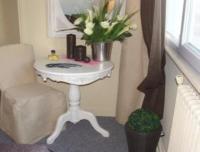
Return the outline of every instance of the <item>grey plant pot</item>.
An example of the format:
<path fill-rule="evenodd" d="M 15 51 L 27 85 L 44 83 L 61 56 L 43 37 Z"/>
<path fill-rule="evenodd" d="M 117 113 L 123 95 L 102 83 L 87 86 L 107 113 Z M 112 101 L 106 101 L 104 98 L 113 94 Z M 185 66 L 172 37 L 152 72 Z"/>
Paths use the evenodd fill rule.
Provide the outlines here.
<path fill-rule="evenodd" d="M 136 131 L 135 131 L 129 127 L 127 123 L 125 125 L 125 129 L 127 140 L 129 152 L 156 152 L 156 148 L 158 144 L 159 139 L 161 136 L 162 126 L 156 130 L 149 133 L 140 133 Z"/>
<path fill-rule="evenodd" d="M 106 61 L 110 61 L 112 49 L 112 43 L 100 42 L 102 43 L 94 43 L 90 46 L 92 46 L 92 59 L 95 61 L 103 62 Z"/>

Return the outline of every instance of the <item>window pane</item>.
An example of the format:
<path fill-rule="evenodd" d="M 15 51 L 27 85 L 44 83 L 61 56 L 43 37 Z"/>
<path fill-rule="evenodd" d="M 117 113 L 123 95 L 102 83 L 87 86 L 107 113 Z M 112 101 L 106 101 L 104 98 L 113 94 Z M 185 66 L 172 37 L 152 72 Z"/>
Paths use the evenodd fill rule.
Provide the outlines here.
<path fill-rule="evenodd" d="M 192 44 L 194 46 L 199 50 L 200 50 L 200 0 L 193 0 L 192 3 L 190 11 L 190 17 L 188 34 L 187 33 L 188 37 L 188 42 Z"/>
<path fill-rule="evenodd" d="M 172 37 L 178 41 L 180 36 L 181 29 L 182 19 L 183 8 L 184 0 L 167 0 L 167 13 L 166 18 L 167 16 L 166 21 L 166 30 Z"/>

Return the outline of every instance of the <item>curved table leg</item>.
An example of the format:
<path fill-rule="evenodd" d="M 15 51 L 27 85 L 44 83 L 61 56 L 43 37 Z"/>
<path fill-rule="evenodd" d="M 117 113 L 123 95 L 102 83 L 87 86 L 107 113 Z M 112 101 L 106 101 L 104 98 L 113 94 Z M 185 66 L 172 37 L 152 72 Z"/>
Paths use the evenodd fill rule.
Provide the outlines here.
<path fill-rule="evenodd" d="M 84 119 L 88 120 L 94 129 L 98 132 L 104 137 L 109 137 L 109 132 L 102 128 L 98 123 L 96 118 L 92 113 L 81 110 L 79 111 L 80 113 L 80 118 L 81 120 Z"/>
<path fill-rule="evenodd" d="M 52 144 L 59 135 L 61 132 L 65 124 L 65 122 L 70 121 L 70 113 L 68 110 L 68 112 L 64 114 L 59 117 L 54 131 L 51 136 L 49 136 L 47 140 L 47 144 Z"/>
<path fill-rule="evenodd" d="M 84 119 L 88 120 L 95 130 L 101 134 L 101 135 L 105 137 L 109 137 L 109 132 L 102 128 L 100 126 L 98 123 L 96 118 L 92 113 L 81 110 L 80 109 L 80 93 L 79 86 L 75 85 L 70 85 L 69 94 L 69 99 L 70 103 L 69 104 L 69 108 L 68 112 L 60 116 L 57 122 L 56 127 L 53 133 L 47 140 L 47 144 L 52 144 L 59 135 L 61 133 L 62 129 L 67 121 L 69 121 L 73 123 L 76 123 L 83 119 Z"/>

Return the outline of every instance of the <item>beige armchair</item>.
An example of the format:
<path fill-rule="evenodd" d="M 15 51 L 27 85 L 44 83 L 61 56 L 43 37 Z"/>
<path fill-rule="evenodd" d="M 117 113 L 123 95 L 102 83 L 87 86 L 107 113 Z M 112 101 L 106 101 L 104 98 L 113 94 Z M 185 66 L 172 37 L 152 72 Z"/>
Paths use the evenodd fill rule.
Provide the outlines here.
<path fill-rule="evenodd" d="M 13 139 L 18 143 L 25 144 L 30 144 L 36 142 L 40 139 L 46 136 L 52 132 L 55 126 L 57 119 L 59 115 L 66 111 L 66 106 L 65 95 L 61 92 L 42 84 L 36 83 L 36 77 L 35 72 L 33 68 L 34 58 L 32 47 L 28 45 L 21 44 L 12 45 L 4 46 L 0 47 L 0 88 L 1 92 L 0 113 L 0 125 L 1 129 L 9 135 Z"/>

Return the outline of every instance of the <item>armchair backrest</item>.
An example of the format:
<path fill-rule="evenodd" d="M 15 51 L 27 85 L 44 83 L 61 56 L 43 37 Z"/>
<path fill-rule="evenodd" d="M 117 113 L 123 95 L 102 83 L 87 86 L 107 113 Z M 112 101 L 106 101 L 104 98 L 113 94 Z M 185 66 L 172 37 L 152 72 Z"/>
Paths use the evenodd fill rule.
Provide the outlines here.
<path fill-rule="evenodd" d="M 12 45 L 0 46 L 0 90 L 2 90 L 2 91 L 8 88 L 22 84 L 30 83 L 35 81 L 35 76 L 33 67 L 34 59 L 33 49 L 32 46 L 23 44 L 16 44 Z"/>

